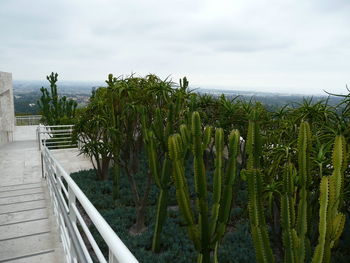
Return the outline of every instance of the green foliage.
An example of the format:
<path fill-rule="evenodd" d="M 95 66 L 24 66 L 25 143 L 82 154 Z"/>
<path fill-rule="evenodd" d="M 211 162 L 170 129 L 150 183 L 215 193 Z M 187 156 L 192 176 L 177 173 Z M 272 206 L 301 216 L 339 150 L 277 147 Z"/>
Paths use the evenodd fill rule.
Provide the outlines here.
<path fill-rule="evenodd" d="M 332 159 L 331 144 L 336 134 L 344 134 L 344 141 L 350 141 L 348 128 L 350 119 L 347 111 L 340 107 L 331 107 L 327 101 L 305 100 L 298 104 L 290 104 L 270 113 L 263 104 L 245 100 L 238 97 L 202 95 L 190 92 L 187 78 L 182 79 L 176 89 L 170 80 L 160 80 L 155 74 L 142 77 L 129 76 L 125 78 L 108 75 L 107 87 L 101 87 L 92 95 L 88 107 L 82 111 L 78 122 L 84 120 L 80 139 L 89 134 L 82 149 L 101 162 L 101 166 L 110 167 L 101 161 L 108 158 L 113 164 L 113 175 L 104 177 L 108 186 L 108 198 L 96 198 L 96 205 L 110 209 L 121 208 L 130 218 L 122 231 L 126 233 L 128 245 L 135 243 L 144 247 L 139 255 L 145 260 L 181 261 L 177 256 L 163 254 L 170 246 L 168 241 L 178 239 L 189 244 L 186 238 L 173 235 L 173 230 L 183 234 L 186 227 L 192 243 L 190 251 L 182 260 L 195 261 L 194 249 L 199 252 L 202 261 L 219 258 L 221 262 L 233 262 L 224 257 L 231 254 L 239 262 L 236 251 L 243 249 L 237 242 L 230 247 L 230 252 L 223 249 L 229 236 L 235 235 L 236 222 L 249 222 L 256 252 L 255 256 L 258 262 L 311 262 L 313 254 L 316 261 L 329 262 L 332 253 L 335 259 L 345 259 L 347 254 L 345 247 L 348 242 L 341 230 L 350 203 L 349 170 L 345 165 L 345 143 L 337 142 Z M 231 153 L 229 134 L 233 129 L 239 129 L 246 137 L 246 147 Z M 245 168 L 240 175 L 245 181 L 234 184 L 234 177 L 225 176 L 231 168 L 236 175 L 239 168 Z M 239 190 L 238 204 L 232 209 L 232 194 Z M 121 211 L 106 213 L 116 225 L 119 221 L 111 217 L 121 215 Z M 142 236 L 141 240 L 128 236 L 127 229 Z M 175 207 L 178 203 L 183 221 L 179 217 L 180 213 L 168 210 Z M 237 157 L 233 162 L 223 160 L 231 154 Z M 242 262 L 250 262 L 253 252 L 249 254 Z M 181 231 L 172 225 L 174 217 Z M 149 250 L 157 251 L 158 255 L 153 255 Z M 148 209 L 155 214 L 149 217 Z M 149 163 L 142 168 L 141 162 Z"/>
<path fill-rule="evenodd" d="M 169 202 L 172 206 L 167 209 L 167 219 L 164 223 L 162 235 L 161 249 L 159 253 L 153 253 L 151 249 L 156 220 L 157 200 L 159 189 L 155 186 L 152 187 L 149 200 L 149 209 L 146 216 L 146 221 L 149 227 L 145 232 L 135 236 L 130 234 L 128 230 L 132 227 L 136 219 L 135 207 L 133 205 L 133 198 L 132 194 L 129 190 L 129 183 L 125 175 L 121 173 L 120 182 L 120 198 L 117 204 L 113 203 L 112 192 L 112 178 L 108 181 L 96 181 L 95 170 L 90 170 L 71 174 L 72 177 L 78 185 L 83 191 L 121 239 L 136 257 L 143 262 L 180 262 L 184 263 L 196 261 L 197 254 L 192 242 L 187 238 L 186 227 L 183 223 L 183 219 L 176 205 L 176 199 L 172 200 L 175 194 L 173 185 L 170 189 L 170 198 Z M 223 263 L 236 262 L 255 262 L 255 258 L 254 251 L 246 220 L 242 219 L 236 223 L 234 229 L 230 227 L 221 242 L 218 252 L 219 262 Z M 90 230 L 106 257 L 108 254 L 108 250 L 102 238 L 94 227 L 90 226 Z M 146 155 L 140 155 L 141 165 L 140 170 L 143 171 L 147 170 L 147 160 Z M 194 195 L 194 184 L 193 180 L 188 180 L 189 185 L 190 195 Z M 144 183 L 142 175 L 137 175 L 136 179 L 138 186 Z M 192 164 L 186 164 L 186 171 L 189 173 L 185 176 L 190 176 Z M 230 217 L 238 215 L 237 211 L 233 209 Z M 243 190 L 239 190 L 237 194 L 239 196 L 244 195 Z M 240 205 L 245 206 L 245 198 L 241 200 Z M 112 171 L 110 171 L 109 178 L 113 176 Z"/>
<path fill-rule="evenodd" d="M 71 99 L 67 99 L 67 96 L 60 97 L 58 93 L 57 88 L 58 74 L 52 72 L 47 78 L 50 84 L 51 93 L 46 88 L 42 87 L 40 90 L 42 94 L 38 103 L 39 109 L 43 116 L 43 120 L 47 125 L 51 125 L 72 124 L 74 121 L 75 113 L 77 105 L 75 101 Z"/>
<path fill-rule="evenodd" d="M 285 163 L 283 177 L 283 187 L 281 190 L 281 215 L 282 237 L 284 249 L 284 262 L 309 262 L 311 252 L 309 235 L 312 224 L 309 219 L 310 215 L 308 206 L 310 201 L 311 167 L 311 160 L 310 155 L 312 151 L 311 129 L 307 122 L 301 122 L 297 143 L 298 149 L 298 174 L 287 150 L 287 162 Z M 331 255 L 330 251 L 341 235 L 345 221 L 345 215 L 339 212 L 341 201 L 343 185 L 344 180 L 342 175 L 346 168 L 346 148 L 344 136 L 337 136 L 335 142 L 333 153 L 333 166 L 334 168 L 332 176 L 323 176 L 321 180 L 320 190 L 319 229 L 319 243 L 314 251 L 313 262 L 330 262 Z M 255 154 L 261 151 L 255 148 L 259 145 L 260 129 L 259 131 L 256 115 L 253 113 L 249 124 L 247 137 L 248 169 L 243 172 L 247 178 L 248 184 L 249 200 L 248 205 L 251 228 L 256 254 L 257 262 L 273 262 L 275 259 L 272 253 L 268 236 L 264 212 L 264 206 L 261 198 L 263 191 L 265 178 L 262 174 L 258 164 L 260 155 Z"/>
<path fill-rule="evenodd" d="M 333 152 L 333 175 L 326 177 L 322 177 L 320 188 L 320 196 L 319 200 L 320 204 L 319 218 L 320 216 L 319 229 L 319 236 L 318 243 L 312 261 L 314 263 L 329 263 L 331 260 L 331 250 L 341 236 L 345 223 L 346 216 L 338 210 L 341 208 L 342 192 L 344 182 L 343 173 L 347 165 L 347 160 L 345 138 L 342 136 L 337 136 L 335 140 Z"/>
<path fill-rule="evenodd" d="M 188 136 L 187 127 L 183 126 L 181 128 L 183 139 L 180 134 L 175 134 L 169 137 L 169 154 L 172 161 L 173 179 L 175 183 L 177 199 L 181 213 L 187 225 L 188 233 L 190 238 L 199 254 L 198 257 L 199 262 L 211 262 L 211 252 L 215 249 L 214 260 L 216 262 L 216 252 L 218 244 L 224 235 L 229 218 L 232 202 L 232 190 L 237 172 L 237 159 L 239 144 L 239 132 L 235 130 L 231 132 L 229 139 L 229 152 L 227 168 L 224 177 L 223 170 L 223 154 L 224 148 L 223 129 L 217 128 L 215 132 L 215 168 L 213 176 L 211 212 L 209 214 L 207 177 L 203 158 L 203 153 L 211 140 L 211 127 L 206 127 L 202 133 L 202 130 L 200 117 L 198 111 L 192 114 L 191 132 Z M 195 205 L 195 212 L 191 207 L 191 199 L 187 181 L 185 175 L 184 159 L 187 149 L 192 149 L 194 164 L 194 186 L 196 194 Z"/>
<path fill-rule="evenodd" d="M 110 110 L 108 102 L 109 98 L 108 94 L 105 89 L 99 89 L 91 96 L 89 105 L 80 111 L 77 117 L 74 129 L 74 137 L 81 142 L 81 152 L 89 156 L 95 169 L 96 169 L 99 180 L 107 180 L 108 169 L 113 156 L 114 149 L 111 143 L 111 136 L 112 128 L 110 120 L 113 114 Z"/>
<path fill-rule="evenodd" d="M 253 110 L 250 115 L 248 130 L 246 150 L 248 155 L 247 170 L 242 171 L 243 177 L 247 179 L 249 196 L 248 205 L 249 215 L 251 227 L 251 231 L 256 251 L 256 256 L 257 262 L 273 262 L 275 261 L 270 244 L 268 236 L 267 227 L 262 200 L 263 188 L 263 177 L 262 172 L 260 169 L 261 141 L 259 123 L 259 114 L 257 110 Z"/>
<path fill-rule="evenodd" d="M 175 128 L 181 117 L 181 107 L 178 106 L 184 103 L 184 99 L 183 94 L 181 93 L 171 98 L 175 101 L 169 103 L 168 107 L 163 109 L 157 108 L 153 119 L 147 123 L 145 110 L 140 120 L 142 120 L 143 135 L 145 146 L 147 150 L 150 170 L 156 185 L 160 189 L 157 205 L 157 213 L 152 245 L 152 249 L 155 253 L 160 251 L 161 235 L 163 225 L 166 219 L 166 212 L 169 195 L 171 165 L 168 153 L 168 146 L 167 142 L 170 135 L 174 133 Z M 181 89 L 186 89 L 188 82 L 185 77 L 183 85 L 180 79 Z M 163 121 L 163 117 L 166 113 L 166 121 Z"/>

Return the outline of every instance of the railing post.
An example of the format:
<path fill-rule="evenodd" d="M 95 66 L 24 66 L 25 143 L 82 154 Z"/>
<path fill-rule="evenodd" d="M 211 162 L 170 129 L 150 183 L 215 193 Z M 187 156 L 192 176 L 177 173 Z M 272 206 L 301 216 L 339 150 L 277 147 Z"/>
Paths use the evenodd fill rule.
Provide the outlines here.
<path fill-rule="evenodd" d="M 76 197 L 74 193 L 70 187 L 68 187 L 68 191 L 69 213 L 69 217 L 73 225 L 76 225 L 76 214 L 73 208 L 74 205 L 75 207 L 76 201 Z"/>
<path fill-rule="evenodd" d="M 37 128 L 37 137 L 39 146 L 39 150 L 41 150 L 41 133 L 40 124 Z"/>
<path fill-rule="evenodd" d="M 76 219 L 77 221 L 75 210 L 73 209 L 73 205 L 74 207 L 76 203 L 76 197 L 72 189 L 68 185 L 68 200 L 69 214 L 69 218 L 71 222 L 73 227 L 76 227 Z M 76 252 L 73 245 L 70 245 L 70 252 L 72 260 L 73 262 L 76 258 Z"/>
<path fill-rule="evenodd" d="M 113 254 L 113 252 L 109 249 L 108 263 L 120 263 L 118 261 Z"/>

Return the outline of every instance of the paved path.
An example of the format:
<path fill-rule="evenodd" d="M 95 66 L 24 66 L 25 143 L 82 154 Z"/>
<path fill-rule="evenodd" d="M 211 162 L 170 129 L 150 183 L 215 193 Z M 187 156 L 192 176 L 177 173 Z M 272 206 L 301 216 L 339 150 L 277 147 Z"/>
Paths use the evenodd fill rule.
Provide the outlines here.
<path fill-rule="evenodd" d="M 73 148 L 71 149 L 70 149 L 51 150 L 51 152 L 58 162 L 61 164 L 65 171 L 69 174 L 83 170 L 88 170 L 93 168 L 93 167 L 89 158 L 84 155 L 80 154 L 79 150 L 77 148 Z"/>
<path fill-rule="evenodd" d="M 43 262 L 63 263 L 64 259 L 62 246 L 58 239 L 57 229 L 53 215 L 45 181 L 41 177 L 41 168 L 40 157 L 36 141 L 23 140 L 25 136 L 19 137 L 20 133 L 17 138 L 22 140 L 0 146 L 0 262 L 20 263 Z"/>

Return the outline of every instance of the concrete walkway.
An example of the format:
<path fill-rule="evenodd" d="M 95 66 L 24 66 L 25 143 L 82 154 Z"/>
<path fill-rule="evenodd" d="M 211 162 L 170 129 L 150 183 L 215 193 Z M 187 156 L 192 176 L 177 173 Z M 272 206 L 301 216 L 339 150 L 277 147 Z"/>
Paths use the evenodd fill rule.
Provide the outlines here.
<path fill-rule="evenodd" d="M 57 161 L 61 164 L 65 171 L 69 174 L 83 170 L 88 170 L 93 168 L 93 167 L 89 158 L 84 155 L 80 154 L 79 150 L 76 148 L 72 148 L 74 149 L 67 149 L 51 150 L 52 155 L 56 158 Z"/>
<path fill-rule="evenodd" d="M 21 140 L 0 146 L 0 262 L 22 263 L 47 262 L 65 263 L 63 249 L 58 237 L 57 228 L 53 214 L 45 180 L 41 178 L 41 168 L 40 157 L 35 136 L 30 140 L 25 140 L 27 134 L 18 134 L 14 137 Z"/>

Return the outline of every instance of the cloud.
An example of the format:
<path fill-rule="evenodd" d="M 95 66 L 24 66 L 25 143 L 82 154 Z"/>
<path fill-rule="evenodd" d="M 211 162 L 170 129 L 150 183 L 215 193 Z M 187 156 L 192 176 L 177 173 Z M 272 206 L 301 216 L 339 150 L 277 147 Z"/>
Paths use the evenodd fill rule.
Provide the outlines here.
<path fill-rule="evenodd" d="M 100 80 L 111 72 L 118 75 L 134 72 L 141 74 L 155 73 L 165 77 L 171 74 L 176 80 L 186 74 L 193 84 L 210 86 L 271 88 L 280 91 L 293 89 L 297 92 L 317 92 L 330 87 L 341 90 L 350 77 L 350 52 L 348 46 L 350 35 L 348 28 L 350 21 L 350 3 L 346 0 L 313 0 L 307 1 L 297 0 L 260 0 L 250 1 L 236 0 L 195 0 L 191 1 L 179 0 L 118 1 L 112 0 L 56 0 L 50 1 L 2 0 L 0 12 L 1 35 L 0 52 L 1 70 L 12 71 L 17 79 L 39 79 L 51 71 L 58 71 L 65 80 Z"/>

